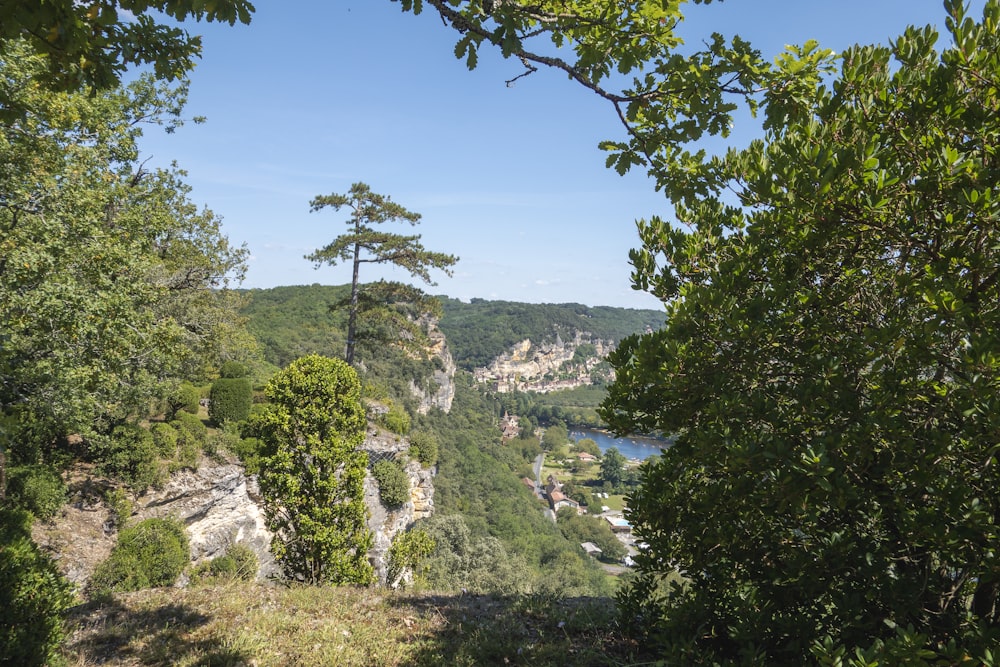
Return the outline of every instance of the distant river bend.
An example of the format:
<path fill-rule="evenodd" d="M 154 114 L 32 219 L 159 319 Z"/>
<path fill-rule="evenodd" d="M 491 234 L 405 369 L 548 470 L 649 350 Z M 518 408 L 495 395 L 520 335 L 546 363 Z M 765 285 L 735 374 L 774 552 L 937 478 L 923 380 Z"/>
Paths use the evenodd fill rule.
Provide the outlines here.
<path fill-rule="evenodd" d="M 663 439 L 634 436 L 635 437 L 616 438 L 605 432 L 591 429 L 575 429 L 569 433 L 574 442 L 586 438 L 594 439 L 602 453 L 615 446 L 623 456 L 629 459 L 643 460 L 661 454 L 661 449 L 669 447 L 670 439 Z"/>

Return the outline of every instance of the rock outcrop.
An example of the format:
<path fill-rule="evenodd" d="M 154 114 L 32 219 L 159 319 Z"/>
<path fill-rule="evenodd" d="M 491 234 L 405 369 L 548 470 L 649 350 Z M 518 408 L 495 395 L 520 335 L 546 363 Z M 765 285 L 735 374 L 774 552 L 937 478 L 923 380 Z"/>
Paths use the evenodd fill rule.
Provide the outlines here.
<path fill-rule="evenodd" d="M 433 502 L 434 490 L 433 479 L 435 469 L 423 469 L 418 461 L 408 461 L 404 467 L 410 483 L 409 500 L 399 508 L 387 509 L 381 503 L 377 481 L 370 474 L 365 480 L 365 500 L 370 512 L 368 524 L 374 535 L 373 546 L 369 553 L 369 558 L 373 565 L 380 584 L 387 584 L 388 552 L 395 537 L 409 528 L 417 520 L 428 517 L 433 513 Z M 395 459 L 409 447 L 409 443 L 402 437 L 370 427 L 364 446 L 372 462 Z"/>
<path fill-rule="evenodd" d="M 130 525 L 147 518 L 171 516 L 181 519 L 185 524 L 191 547 L 191 556 L 193 564 L 222 555 L 231 544 L 242 543 L 253 549 L 259 561 L 258 577 L 266 577 L 279 571 L 269 550 L 271 535 L 266 527 L 260 506 L 255 479 L 247 476 L 240 464 L 218 463 L 205 458 L 197 471 L 184 470 L 173 475 L 160 489 L 151 491 L 134 501 Z M 64 575 L 73 583 L 83 586 L 100 563 L 107 558 L 117 539 L 108 507 L 101 501 L 101 494 L 111 486 L 106 480 L 92 477 L 90 469 L 82 467 L 74 473 L 69 485 L 74 494 L 71 501 L 52 522 L 36 524 L 33 531 L 34 540 L 53 556 Z"/>
<path fill-rule="evenodd" d="M 185 523 L 190 542 L 192 563 L 196 564 L 223 555 L 230 545 L 238 543 L 248 546 L 256 553 L 259 563 L 258 578 L 277 575 L 279 570 L 270 551 L 271 532 L 267 528 L 256 480 L 246 475 L 242 466 L 233 463 L 219 464 L 205 459 L 196 471 L 185 470 L 173 475 L 161 489 L 154 490 L 141 497 L 136 504 L 133 521 L 165 516 L 177 517 Z"/>
<path fill-rule="evenodd" d="M 592 384 L 595 369 L 614 348 L 613 344 L 590 336 L 577 330 L 572 341 L 564 342 L 558 334 L 554 342 L 536 345 L 529 339 L 520 342 L 498 358 L 488 367 L 475 369 L 474 376 L 477 382 L 489 384 L 494 391 L 501 393 L 516 391 L 533 391 L 542 393 Z M 577 355 L 577 349 L 586 344 L 593 348 L 593 354 Z M 612 379 L 609 368 L 607 379 Z"/>
<path fill-rule="evenodd" d="M 255 477 L 248 476 L 240 464 L 214 462 L 206 458 L 196 471 L 186 470 L 176 473 L 159 489 L 152 490 L 135 501 L 129 524 L 149 518 L 171 516 L 184 521 L 189 539 L 193 565 L 221 556 L 233 543 L 245 544 L 256 553 L 259 562 L 258 579 L 280 575 L 280 570 L 270 551 L 271 533 L 267 528 Z M 95 479 L 82 470 L 71 487 L 77 489 L 74 499 L 53 522 L 36 524 L 33 533 L 34 540 L 53 556 L 62 572 L 72 582 L 83 587 L 101 561 L 107 558 L 117 539 L 108 508 L 99 498 L 109 486 L 106 480 Z M 369 555 L 381 583 L 386 579 L 388 551 L 396 535 L 410 527 L 416 520 L 430 516 L 433 511 L 433 469 L 422 469 L 418 461 L 410 461 L 403 467 L 410 480 L 410 500 L 399 508 L 390 511 L 381 505 L 377 483 L 370 474 L 365 481 L 365 499 L 370 512 L 369 525 L 375 536 L 373 548 Z M 363 446 L 373 461 L 397 457 L 408 449 L 410 443 L 405 439 L 372 426 Z"/>
<path fill-rule="evenodd" d="M 433 471 L 421 468 L 419 462 L 411 461 L 404 468 L 410 480 L 410 500 L 400 507 L 389 511 L 380 503 L 378 484 L 372 476 L 365 479 L 365 500 L 371 512 L 368 524 L 374 535 L 373 547 L 369 553 L 379 583 L 385 585 L 387 581 L 389 550 L 395 537 L 409 528 L 416 520 L 430 516 L 433 511 Z"/>
<path fill-rule="evenodd" d="M 425 323 L 430 341 L 428 351 L 438 367 L 433 373 L 432 379 L 433 387 L 425 388 L 420 387 L 411 379 L 410 384 L 410 391 L 420 401 L 417 410 L 420 414 L 427 414 L 433 407 L 449 413 L 455 394 L 454 377 L 456 370 L 456 365 L 451 354 L 444 334 L 437 327 L 437 321 L 428 319 Z"/>

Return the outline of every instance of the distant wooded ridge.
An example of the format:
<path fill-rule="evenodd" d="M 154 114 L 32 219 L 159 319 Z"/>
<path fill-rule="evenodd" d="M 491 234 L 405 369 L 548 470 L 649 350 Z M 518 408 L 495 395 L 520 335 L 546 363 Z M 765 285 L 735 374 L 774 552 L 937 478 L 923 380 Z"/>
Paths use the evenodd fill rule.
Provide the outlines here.
<path fill-rule="evenodd" d="M 445 296 L 438 296 L 443 305 L 443 316 L 439 324 L 446 337 L 455 362 L 459 367 L 468 370 L 487 365 L 513 345 L 529 338 L 534 344 L 552 343 L 558 335 L 570 340 L 576 331 L 587 332 L 594 338 L 617 342 L 628 335 L 662 327 L 665 315 L 663 311 L 577 304 L 535 304 L 474 298 L 469 303 Z M 315 353 L 338 355 L 344 353 L 346 317 L 344 313 L 331 313 L 329 307 L 347 296 L 350 286 L 306 285 L 244 290 L 248 302 L 241 311 L 249 320 L 249 328 L 261 343 L 266 360 L 282 368 L 303 354 Z"/>

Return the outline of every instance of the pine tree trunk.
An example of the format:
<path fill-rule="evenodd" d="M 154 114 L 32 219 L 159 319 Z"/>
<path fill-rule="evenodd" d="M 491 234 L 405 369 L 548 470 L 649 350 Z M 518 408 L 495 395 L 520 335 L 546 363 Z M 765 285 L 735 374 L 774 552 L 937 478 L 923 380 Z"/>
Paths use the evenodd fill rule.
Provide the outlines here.
<path fill-rule="evenodd" d="M 349 312 L 349 319 L 347 335 L 347 344 L 345 358 L 346 363 L 353 366 L 353 361 L 355 349 L 356 324 L 358 304 L 359 272 L 360 260 L 360 244 L 355 244 L 354 251 L 353 272 L 351 298 Z"/>

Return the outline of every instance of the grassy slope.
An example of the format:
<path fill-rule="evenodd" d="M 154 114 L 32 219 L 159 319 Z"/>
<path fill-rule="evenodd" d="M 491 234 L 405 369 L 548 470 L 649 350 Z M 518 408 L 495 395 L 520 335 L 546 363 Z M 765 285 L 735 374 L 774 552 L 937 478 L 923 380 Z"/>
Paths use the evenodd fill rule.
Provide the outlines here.
<path fill-rule="evenodd" d="M 303 665 L 533 665 L 627 665 L 648 660 L 618 631 L 610 599 L 578 598 L 559 600 L 531 597 L 505 599 L 486 596 L 451 596 L 393 593 L 377 589 L 284 587 L 234 583 L 185 589 L 157 589 L 117 596 L 113 601 L 88 603 L 76 609 L 70 618 L 72 637 L 63 651 L 70 665 Z"/>

